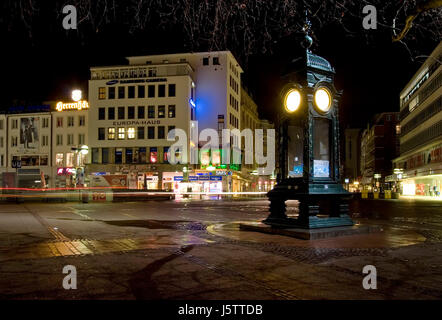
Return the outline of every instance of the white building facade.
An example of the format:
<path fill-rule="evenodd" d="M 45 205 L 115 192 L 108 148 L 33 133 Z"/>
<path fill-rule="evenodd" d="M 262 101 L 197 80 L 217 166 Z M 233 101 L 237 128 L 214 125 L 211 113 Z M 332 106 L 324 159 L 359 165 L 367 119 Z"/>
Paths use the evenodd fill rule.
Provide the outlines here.
<path fill-rule="evenodd" d="M 186 147 L 188 151 L 193 147 L 201 146 L 203 142 L 192 136 L 191 131 L 197 131 L 191 121 L 198 121 L 198 133 L 207 128 L 219 129 L 240 129 L 240 74 L 242 70 L 231 53 L 227 52 L 195 53 L 129 57 L 127 66 L 91 67 L 91 79 L 89 83 L 90 120 L 89 135 L 90 164 L 86 170 L 99 185 L 107 177 L 117 184 L 122 181 L 121 177 L 128 176 L 127 183 L 131 189 L 148 189 L 177 190 L 182 189 L 205 192 L 233 190 L 234 180 L 229 167 L 222 167 L 221 163 L 185 164 L 170 164 L 167 157 L 171 145 L 176 141 L 167 141 L 168 133 L 174 129 L 182 129 L 187 135 Z M 239 146 L 239 135 L 232 138 L 233 147 Z M 183 160 L 184 154 L 176 153 Z"/>
<path fill-rule="evenodd" d="M 395 176 L 400 182 L 403 195 L 434 196 L 441 196 L 442 186 L 442 66 L 440 62 L 442 58 L 442 41 L 419 69 L 401 93 L 400 98 L 400 126 L 401 130 L 400 143 L 400 156 L 394 160 Z"/>

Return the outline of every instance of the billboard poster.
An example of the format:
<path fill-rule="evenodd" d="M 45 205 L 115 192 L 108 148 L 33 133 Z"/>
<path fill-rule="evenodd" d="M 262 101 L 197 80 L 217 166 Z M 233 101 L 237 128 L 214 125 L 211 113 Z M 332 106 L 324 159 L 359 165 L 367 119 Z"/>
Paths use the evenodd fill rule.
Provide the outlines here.
<path fill-rule="evenodd" d="M 27 117 L 20 119 L 20 138 L 19 149 L 24 153 L 32 153 L 39 152 L 39 145 L 40 147 L 39 138 L 39 117 Z"/>

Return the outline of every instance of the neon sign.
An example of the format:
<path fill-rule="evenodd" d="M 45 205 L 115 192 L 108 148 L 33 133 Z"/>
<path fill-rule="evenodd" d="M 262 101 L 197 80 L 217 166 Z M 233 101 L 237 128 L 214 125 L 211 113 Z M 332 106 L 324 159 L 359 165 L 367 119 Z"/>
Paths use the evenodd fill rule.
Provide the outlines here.
<path fill-rule="evenodd" d="M 61 102 L 61 101 L 56 104 L 56 110 L 60 112 L 62 111 L 69 110 L 77 110 L 79 111 L 85 109 L 89 109 L 89 105 L 87 101 L 83 100 L 81 100 L 76 102 L 70 103 L 65 103 Z"/>

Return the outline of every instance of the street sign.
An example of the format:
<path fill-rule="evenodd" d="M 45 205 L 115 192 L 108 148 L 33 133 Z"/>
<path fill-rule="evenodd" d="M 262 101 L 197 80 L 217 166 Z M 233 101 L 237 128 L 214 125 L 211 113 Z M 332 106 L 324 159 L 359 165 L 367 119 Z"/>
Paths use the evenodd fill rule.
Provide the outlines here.
<path fill-rule="evenodd" d="M 21 160 L 12 160 L 12 168 L 21 168 Z"/>

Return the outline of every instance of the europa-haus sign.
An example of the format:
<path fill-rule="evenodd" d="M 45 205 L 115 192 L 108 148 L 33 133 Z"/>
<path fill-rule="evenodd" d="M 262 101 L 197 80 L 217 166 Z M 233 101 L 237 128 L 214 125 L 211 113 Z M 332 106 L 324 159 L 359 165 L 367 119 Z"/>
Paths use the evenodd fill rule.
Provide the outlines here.
<path fill-rule="evenodd" d="M 80 101 L 68 103 L 58 102 L 56 105 L 56 109 L 58 112 L 72 110 L 76 110 L 80 111 L 84 109 L 89 109 L 89 105 L 87 101 L 83 100 L 80 100 Z"/>

